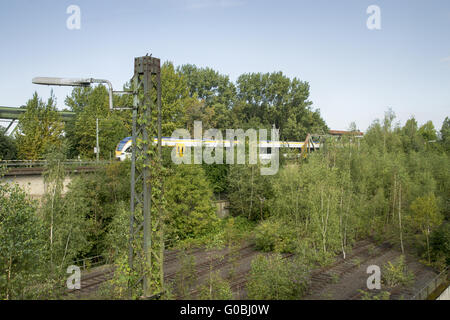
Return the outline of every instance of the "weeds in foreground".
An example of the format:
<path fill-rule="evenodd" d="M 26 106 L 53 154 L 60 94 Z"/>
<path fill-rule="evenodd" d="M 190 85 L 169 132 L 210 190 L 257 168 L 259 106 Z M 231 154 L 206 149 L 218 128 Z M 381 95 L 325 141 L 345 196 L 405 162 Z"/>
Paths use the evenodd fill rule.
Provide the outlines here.
<path fill-rule="evenodd" d="M 414 275 L 412 272 L 408 271 L 404 255 L 402 255 L 394 262 L 389 261 L 383 266 L 382 271 L 382 282 L 390 287 L 394 287 L 400 285 L 410 285 L 414 280 Z"/>

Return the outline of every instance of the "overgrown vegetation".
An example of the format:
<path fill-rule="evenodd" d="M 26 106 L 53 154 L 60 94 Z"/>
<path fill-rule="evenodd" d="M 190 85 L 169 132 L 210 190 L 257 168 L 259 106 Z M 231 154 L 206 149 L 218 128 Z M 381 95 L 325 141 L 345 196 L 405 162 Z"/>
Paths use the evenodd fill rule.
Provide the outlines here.
<path fill-rule="evenodd" d="M 178 260 L 180 264 L 180 268 L 177 272 L 175 281 L 176 289 L 176 293 L 181 297 L 185 299 L 191 298 L 190 291 L 194 286 L 196 284 L 197 278 L 195 267 L 196 264 L 195 257 L 187 252 L 181 251 L 178 255 Z"/>
<path fill-rule="evenodd" d="M 292 253 L 295 251 L 295 247 L 297 240 L 297 234 L 295 230 L 288 224 L 280 220 L 270 219 L 261 222 L 255 229 L 254 234 L 255 244 L 257 249 L 266 252 L 274 251 L 282 253 Z"/>
<path fill-rule="evenodd" d="M 248 282 L 247 284 L 248 298 L 258 300 L 293 300 L 300 299 L 306 292 L 309 285 L 309 270 L 300 260 L 294 261 L 285 259 L 279 254 L 266 256 L 260 255 L 255 258 L 252 263 Z"/>
<path fill-rule="evenodd" d="M 61 146 L 63 139 L 63 130 L 64 126 L 56 109 L 56 100 L 52 93 L 46 104 L 42 99 L 38 97 L 36 91 L 32 98 L 26 103 L 26 112 L 20 116 L 16 136 L 18 155 L 21 159 L 34 160 L 42 159 L 49 149 Z"/>
<path fill-rule="evenodd" d="M 378 293 L 373 293 L 362 290 L 357 290 L 362 294 L 361 299 L 362 300 L 389 300 L 390 296 L 390 293 L 387 291 L 382 291 Z"/>
<path fill-rule="evenodd" d="M 29 199 L 24 191 L 17 186 L 12 186 L 5 184 L 0 184 L 0 263 L 2 271 L 0 275 L 0 299 L 22 299 L 36 297 L 28 295 L 26 289 L 31 284 L 35 284 L 40 278 L 40 271 L 41 264 L 39 260 L 42 252 L 42 238 L 40 232 L 40 228 L 42 223 L 35 214 L 37 203 Z"/>
<path fill-rule="evenodd" d="M 258 248 L 264 251 L 295 252 L 300 245 L 305 251 L 305 243 L 315 252 L 315 261 L 324 261 L 338 252 L 345 258 L 353 243 L 359 239 L 369 236 L 390 241 L 403 251 L 407 245 L 415 247 L 418 254 L 424 257 L 428 264 L 442 267 L 448 256 L 445 227 L 439 227 L 449 216 L 448 202 L 449 196 L 449 158 L 443 139 L 437 144 L 430 144 L 427 139 L 434 138 L 432 123 L 427 123 L 419 128 L 413 117 L 402 127 L 394 124 L 395 116 L 392 111 L 388 111 L 383 122 L 375 121 L 362 139 L 351 135 L 327 141 L 323 149 L 311 155 L 300 164 L 290 162 L 283 166 L 277 174 L 263 181 L 251 181 L 251 167 L 240 167 L 248 176 L 241 174 L 242 179 L 235 180 L 234 184 L 242 187 L 233 189 L 230 179 L 230 199 L 236 199 L 232 211 L 234 215 L 257 219 L 261 222 L 255 230 L 255 241 Z M 269 210 L 262 215 L 249 215 L 248 210 L 252 192 L 256 193 L 262 185 L 269 185 L 264 189 Z M 241 199 L 245 201 L 245 205 L 238 205 Z"/>
<path fill-rule="evenodd" d="M 448 221 L 450 214 L 450 119 L 446 118 L 439 133 L 430 121 L 420 126 L 413 117 L 402 126 L 395 122 L 395 114 L 389 109 L 383 119 L 374 121 L 362 138 L 350 134 L 340 137 L 322 137 L 322 148 L 302 160 L 293 152 L 293 161 L 281 156 L 279 172 L 273 176 L 261 176 L 261 164 L 174 165 L 164 149 L 165 172 L 158 176 L 158 190 L 164 193 L 164 240 L 167 248 L 216 247 L 231 247 L 251 241 L 268 256 L 261 255 L 253 262 L 248 289 L 249 297 L 255 299 L 298 299 L 307 291 L 309 270 L 312 266 L 328 264 L 337 253 L 346 258 L 356 240 L 370 236 L 383 241 L 388 240 L 403 252 L 412 247 L 427 265 L 441 269 L 450 264 L 450 231 Z M 119 140 L 131 134 L 131 115 L 129 111 L 115 113 L 108 110 L 108 92 L 102 85 L 94 88 L 75 88 L 65 102 L 74 113 L 76 118 L 64 126 L 57 112 L 53 95 L 45 102 L 35 94 L 27 103 L 27 111 L 20 119 L 15 139 L 0 134 L 0 159 L 20 158 L 25 159 L 48 159 L 45 171 L 46 193 L 40 206 L 28 198 L 20 187 L 0 183 L 0 278 L 1 298 L 10 299 L 41 296 L 56 297 L 66 275 L 64 269 L 78 259 L 101 255 L 103 259 L 116 265 L 116 273 L 108 292 L 115 298 L 129 298 L 127 286 L 139 278 L 138 274 L 131 274 L 126 257 L 128 244 L 130 189 L 130 162 L 110 163 L 94 172 L 75 176 L 63 196 L 64 181 L 67 177 L 63 162 L 69 158 L 94 158 L 96 119 L 100 122 L 100 158 L 110 159 Z M 176 128 L 186 128 L 192 132 L 194 120 L 202 120 L 204 129 L 215 128 L 279 128 L 281 140 L 304 140 L 307 133 L 326 133 L 328 128 L 309 98 L 309 84 L 296 78 L 290 79 L 280 72 L 243 74 L 235 83 L 212 69 L 186 65 L 177 68 L 167 61 L 161 68 L 163 120 L 162 134 L 169 137 Z M 230 295 L 229 283 L 218 275 L 210 274 L 208 282 L 202 289 L 201 298 L 229 299 Z M 389 286 L 407 283 L 409 277 L 403 260 L 385 266 L 385 281 Z M 216 217 L 214 202 L 216 198 L 229 200 L 231 216 L 221 220 Z M 181 275 L 173 292 L 186 293 L 194 279 Z M 116 106 L 130 106 L 130 96 L 114 97 Z M 283 259 L 280 253 L 295 253 L 295 260 Z M 183 261 L 185 269 L 192 268 L 192 261 Z M 353 123 L 351 132 L 358 131 Z"/>
<path fill-rule="evenodd" d="M 389 287 L 393 287 L 401 285 L 405 285 L 405 286 L 409 285 L 413 282 L 414 278 L 414 274 L 408 270 L 406 264 L 404 255 L 400 255 L 395 262 L 388 261 L 384 266 L 383 264 L 382 273 L 382 279 L 383 283 Z"/>
<path fill-rule="evenodd" d="M 176 167 L 173 175 L 168 178 L 165 186 L 166 192 L 166 198 L 169 205 L 167 209 L 168 215 L 166 224 L 168 229 L 167 238 L 175 242 L 175 240 L 182 240 L 188 238 L 196 238 L 204 235 L 213 229 L 218 220 L 215 213 L 215 208 L 212 203 L 213 197 L 212 189 L 207 179 L 201 166 L 195 165 L 181 165 Z"/>
<path fill-rule="evenodd" d="M 9 136 L 6 135 L 6 129 L 1 126 L 0 127 L 0 160 L 13 160 L 17 158 L 17 151 L 16 144 L 13 138 Z"/>
<path fill-rule="evenodd" d="M 207 283 L 200 287 L 199 294 L 198 298 L 202 300 L 232 300 L 233 296 L 229 283 L 221 277 L 219 273 L 215 272 L 214 273 L 210 273 L 210 277 L 208 278 Z"/>

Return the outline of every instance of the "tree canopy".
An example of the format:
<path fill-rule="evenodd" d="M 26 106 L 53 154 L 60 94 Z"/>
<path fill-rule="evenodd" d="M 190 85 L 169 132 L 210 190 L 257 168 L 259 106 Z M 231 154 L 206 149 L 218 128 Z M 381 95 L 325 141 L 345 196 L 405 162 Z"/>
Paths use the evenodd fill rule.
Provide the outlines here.
<path fill-rule="evenodd" d="M 41 159 L 51 146 L 60 146 L 62 142 L 64 125 L 61 120 L 56 108 L 56 101 L 52 93 L 45 104 L 42 99 L 38 97 L 36 91 L 32 98 L 26 103 L 26 112 L 19 118 L 18 129 L 16 133 L 16 138 L 18 151 L 18 155 L 21 159 L 34 160 Z"/>
<path fill-rule="evenodd" d="M 17 150 L 16 145 L 14 139 L 6 135 L 5 128 L 4 128 L 0 126 L 0 160 L 11 160 L 16 159 Z"/>

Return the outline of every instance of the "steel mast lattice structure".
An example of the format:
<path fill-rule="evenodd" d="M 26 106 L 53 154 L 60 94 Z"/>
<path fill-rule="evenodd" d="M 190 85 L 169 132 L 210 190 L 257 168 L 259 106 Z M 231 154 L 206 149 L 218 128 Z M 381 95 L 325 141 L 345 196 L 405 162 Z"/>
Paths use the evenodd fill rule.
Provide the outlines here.
<path fill-rule="evenodd" d="M 152 175 L 161 165 L 161 92 L 160 59 L 149 56 L 135 57 L 134 75 L 132 80 L 133 92 L 132 156 L 131 167 L 131 186 L 129 252 L 129 266 L 131 271 L 138 270 L 143 284 L 143 294 L 145 299 L 163 292 L 164 282 L 163 262 L 164 246 L 162 227 L 161 206 L 156 210 L 159 214 L 152 216 L 152 183 L 158 182 L 159 177 Z M 155 152 L 153 136 L 155 125 L 154 116 L 157 110 L 157 124 L 158 144 Z M 139 255 L 143 262 L 141 269 L 136 266 L 136 259 Z M 130 284 L 131 291 L 135 284 Z M 161 193 L 153 198 L 160 197 Z"/>

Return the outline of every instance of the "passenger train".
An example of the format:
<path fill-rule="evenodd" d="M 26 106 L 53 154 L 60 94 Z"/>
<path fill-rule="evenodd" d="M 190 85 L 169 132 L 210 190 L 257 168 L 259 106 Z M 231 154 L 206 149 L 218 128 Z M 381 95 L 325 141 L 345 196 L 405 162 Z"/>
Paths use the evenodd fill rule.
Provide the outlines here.
<path fill-rule="evenodd" d="M 162 137 L 162 146 L 172 147 L 176 147 L 177 155 L 182 156 L 186 147 L 194 147 L 198 146 L 213 147 L 217 146 L 219 142 L 218 140 L 207 140 L 185 139 L 166 137 Z M 260 141 L 257 146 L 261 148 L 259 155 L 260 159 L 270 159 L 271 155 L 271 149 L 283 147 L 286 148 L 301 150 L 304 146 L 306 142 L 293 142 L 271 141 Z M 120 141 L 115 150 L 115 159 L 122 161 L 131 158 L 132 151 L 132 137 L 127 137 Z M 310 149 L 317 149 L 321 146 L 319 142 L 311 142 L 309 146 Z M 222 140 L 223 145 L 226 149 L 231 146 L 230 140 Z M 154 143 L 157 144 L 157 138 L 154 138 Z M 233 141 L 234 144 L 237 144 L 237 141 Z"/>

